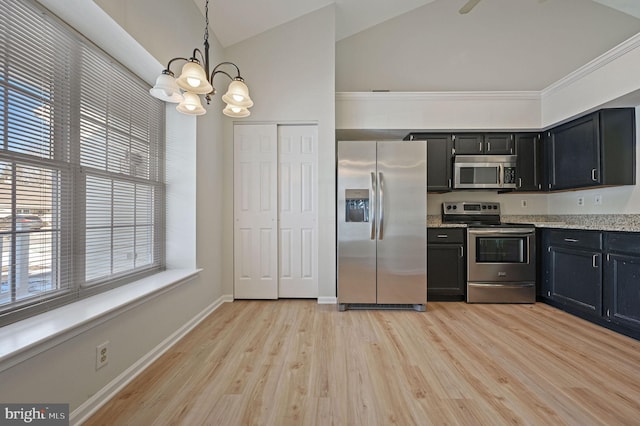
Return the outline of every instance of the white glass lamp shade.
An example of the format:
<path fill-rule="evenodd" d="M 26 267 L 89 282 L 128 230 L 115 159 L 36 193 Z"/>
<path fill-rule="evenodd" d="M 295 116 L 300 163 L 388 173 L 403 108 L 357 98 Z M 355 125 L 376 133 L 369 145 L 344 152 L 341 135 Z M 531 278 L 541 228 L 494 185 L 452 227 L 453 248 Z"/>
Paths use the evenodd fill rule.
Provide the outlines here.
<path fill-rule="evenodd" d="M 242 118 L 246 117 L 250 115 L 250 111 L 245 107 L 237 106 L 238 105 L 227 104 L 223 111 L 224 114 L 230 117 L 237 118 Z"/>
<path fill-rule="evenodd" d="M 150 90 L 150 94 L 156 98 L 166 102 L 177 103 L 182 102 L 183 97 L 174 77 L 168 74 L 163 73 L 157 77 L 155 85 Z"/>
<path fill-rule="evenodd" d="M 205 94 L 210 93 L 213 89 L 212 85 L 210 84 L 203 68 L 196 62 L 188 62 L 182 67 L 182 72 L 176 81 L 178 86 L 188 92 L 199 94 Z"/>
<path fill-rule="evenodd" d="M 229 85 L 227 92 L 222 97 L 223 101 L 230 105 L 235 105 L 240 107 L 249 108 L 253 106 L 253 102 L 249 96 L 249 91 L 247 85 L 241 80 L 233 80 Z"/>
<path fill-rule="evenodd" d="M 184 114 L 193 115 L 202 115 L 206 113 L 206 109 L 201 104 L 200 98 L 197 94 L 189 92 L 184 92 L 184 100 L 175 108 L 180 112 Z"/>

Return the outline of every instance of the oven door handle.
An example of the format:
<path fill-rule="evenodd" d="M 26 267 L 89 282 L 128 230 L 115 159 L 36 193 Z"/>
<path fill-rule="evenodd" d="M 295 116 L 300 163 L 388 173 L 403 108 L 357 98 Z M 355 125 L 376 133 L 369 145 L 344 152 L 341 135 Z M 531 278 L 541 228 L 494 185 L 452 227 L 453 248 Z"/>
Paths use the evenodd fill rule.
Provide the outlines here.
<path fill-rule="evenodd" d="M 531 230 L 522 228 L 504 228 L 499 230 L 493 229 L 469 229 L 468 231 L 469 235 L 480 235 L 485 236 L 489 235 L 498 237 L 506 234 L 510 236 L 530 237 L 535 235 L 535 230 Z"/>
<path fill-rule="evenodd" d="M 524 282 L 515 284 L 511 284 L 507 282 L 505 283 L 477 283 L 471 282 L 467 284 L 472 287 L 486 287 L 509 288 L 523 288 L 534 287 L 536 283 Z"/>

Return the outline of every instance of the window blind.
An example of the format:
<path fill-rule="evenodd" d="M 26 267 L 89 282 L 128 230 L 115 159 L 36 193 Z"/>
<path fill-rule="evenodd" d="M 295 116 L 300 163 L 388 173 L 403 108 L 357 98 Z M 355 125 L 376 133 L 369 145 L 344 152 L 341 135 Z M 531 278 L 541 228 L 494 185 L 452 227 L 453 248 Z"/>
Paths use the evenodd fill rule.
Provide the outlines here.
<path fill-rule="evenodd" d="M 149 95 L 149 86 L 90 42 L 31 0 L 18 0 L 0 3 L 0 189 L 0 325 L 109 289 L 162 269 L 164 264 L 164 104 Z"/>

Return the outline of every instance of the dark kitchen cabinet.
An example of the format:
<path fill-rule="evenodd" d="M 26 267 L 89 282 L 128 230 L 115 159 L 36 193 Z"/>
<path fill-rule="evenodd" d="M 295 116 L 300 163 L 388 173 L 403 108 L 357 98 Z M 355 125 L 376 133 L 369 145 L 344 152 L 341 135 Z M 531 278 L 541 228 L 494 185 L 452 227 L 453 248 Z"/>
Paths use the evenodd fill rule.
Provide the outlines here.
<path fill-rule="evenodd" d="M 471 134 L 460 133 L 453 135 L 455 155 L 468 155 L 491 154 L 509 155 L 514 154 L 514 138 L 512 133 L 503 133 Z"/>
<path fill-rule="evenodd" d="M 605 301 L 605 317 L 613 323 L 640 331 L 640 234 L 612 232 L 607 232 L 606 237 L 606 259 L 604 281 L 605 291 L 604 295 Z"/>
<path fill-rule="evenodd" d="M 454 134 L 453 136 L 455 155 L 475 155 L 484 153 L 484 134 Z"/>
<path fill-rule="evenodd" d="M 422 133 L 413 133 L 404 138 L 410 140 L 427 140 L 427 192 L 445 192 L 452 190 L 452 170 L 453 148 L 453 141 L 451 135 L 447 133 L 436 134 Z"/>
<path fill-rule="evenodd" d="M 578 311 L 592 317 L 600 317 L 602 313 L 603 300 L 602 253 L 602 233 L 593 231 L 561 230 L 547 230 L 543 236 L 543 241 L 546 251 L 543 255 L 543 297 L 566 307 L 571 311 Z"/>
<path fill-rule="evenodd" d="M 514 142 L 514 135 L 510 133 L 490 133 L 485 135 L 485 154 L 491 154 L 512 155 L 515 153 Z"/>
<path fill-rule="evenodd" d="M 640 340 L 640 233 L 587 231 L 562 229 L 544 229 L 542 233 L 542 276 L 540 296 L 543 301 L 578 316 Z"/>
<path fill-rule="evenodd" d="M 539 133 L 520 133 L 515 135 L 514 139 L 515 145 L 515 152 L 517 156 L 516 173 L 517 191 L 538 191 L 542 189 L 544 169 L 543 168 L 543 153 L 541 137 Z"/>
<path fill-rule="evenodd" d="M 427 301 L 461 301 L 465 299 L 466 279 L 466 230 L 462 228 L 427 228 Z"/>
<path fill-rule="evenodd" d="M 601 110 L 554 128 L 547 132 L 548 190 L 570 189 L 602 185 L 635 185 L 635 108 L 617 108 Z"/>

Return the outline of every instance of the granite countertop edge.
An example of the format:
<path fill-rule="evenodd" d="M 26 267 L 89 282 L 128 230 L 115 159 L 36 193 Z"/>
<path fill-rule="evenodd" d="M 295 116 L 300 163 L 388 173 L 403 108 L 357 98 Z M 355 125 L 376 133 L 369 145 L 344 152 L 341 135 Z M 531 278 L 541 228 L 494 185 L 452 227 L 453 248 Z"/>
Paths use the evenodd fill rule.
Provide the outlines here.
<path fill-rule="evenodd" d="M 630 214 L 612 215 L 595 214 L 591 215 L 503 215 L 501 218 L 503 222 L 510 223 L 523 223 L 532 224 L 538 228 L 574 229 L 581 230 L 613 231 L 632 232 L 640 232 L 640 214 Z M 442 223 L 440 215 L 427 215 L 427 227 L 442 228 L 454 228 L 467 227 L 463 224 L 452 224 Z"/>

